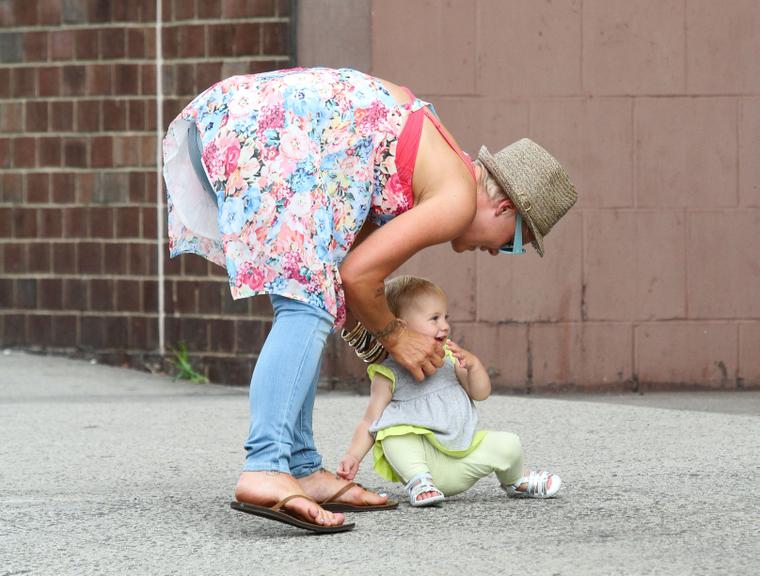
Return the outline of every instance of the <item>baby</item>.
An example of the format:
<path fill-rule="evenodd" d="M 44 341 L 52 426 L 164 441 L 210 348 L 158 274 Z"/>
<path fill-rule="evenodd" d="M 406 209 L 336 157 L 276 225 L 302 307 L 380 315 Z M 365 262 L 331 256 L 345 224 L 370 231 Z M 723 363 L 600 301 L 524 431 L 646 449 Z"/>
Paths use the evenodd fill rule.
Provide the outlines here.
<path fill-rule="evenodd" d="M 480 479 L 494 472 L 502 487 L 512 497 L 545 498 L 555 496 L 561 485 L 560 477 L 545 471 L 523 474 L 523 454 L 519 436 L 508 432 L 477 430 L 478 416 L 473 400 L 485 400 L 491 393 L 490 379 L 484 366 L 476 356 L 448 339 L 449 331 L 446 296 L 442 289 L 426 279 L 410 276 L 401 276 L 386 282 L 385 293 L 391 311 L 411 329 L 431 336 L 444 343 L 445 356 L 444 365 L 421 383 L 390 357 L 381 364 L 370 364 L 371 393 L 366 413 L 356 429 L 350 446 L 338 466 L 338 475 L 352 481 L 365 454 L 373 447 L 374 468 L 384 478 L 405 483 L 411 506 L 429 506 L 443 501 L 445 497 L 465 492 Z"/>

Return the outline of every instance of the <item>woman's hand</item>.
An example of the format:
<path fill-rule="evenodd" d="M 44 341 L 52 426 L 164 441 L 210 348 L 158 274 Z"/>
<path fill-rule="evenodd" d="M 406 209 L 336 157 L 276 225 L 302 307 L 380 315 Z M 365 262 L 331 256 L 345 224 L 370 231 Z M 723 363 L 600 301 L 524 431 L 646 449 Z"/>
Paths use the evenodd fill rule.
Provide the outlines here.
<path fill-rule="evenodd" d="M 426 377 L 435 373 L 443 364 L 444 353 L 442 343 L 431 337 L 409 329 L 404 326 L 402 330 L 382 342 L 387 351 L 396 361 L 410 372 L 417 381 L 422 381 Z"/>
<path fill-rule="evenodd" d="M 342 458 L 337 468 L 336 474 L 341 478 L 351 481 L 357 474 L 360 462 L 357 458 L 348 453 Z"/>

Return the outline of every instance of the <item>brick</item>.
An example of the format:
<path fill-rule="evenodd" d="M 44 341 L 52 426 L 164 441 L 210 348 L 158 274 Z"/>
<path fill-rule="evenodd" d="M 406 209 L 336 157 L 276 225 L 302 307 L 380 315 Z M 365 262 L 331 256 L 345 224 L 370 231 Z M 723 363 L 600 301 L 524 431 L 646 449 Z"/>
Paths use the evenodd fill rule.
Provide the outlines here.
<path fill-rule="evenodd" d="M 232 24 L 208 25 L 208 56 L 212 57 L 225 56 L 233 56 L 236 52 L 236 48 L 235 44 L 236 40 L 236 27 Z M 257 28 L 258 24 L 250 24 L 250 29 Z M 258 38 L 258 30 L 256 35 Z"/>
<path fill-rule="evenodd" d="M 82 139 L 64 138 L 63 141 L 63 165 L 69 167 L 86 167 L 88 163 L 87 141 Z"/>
<path fill-rule="evenodd" d="M 581 3 L 577 0 L 564 0 L 557 2 L 503 2 L 499 0 L 479 1 L 477 11 L 461 2 L 460 14 L 444 15 L 443 24 L 431 18 L 424 31 L 424 39 L 433 42 L 438 49 L 428 52 L 416 74 L 423 78 L 430 77 L 429 61 L 435 59 L 434 68 L 441 77 L 460 73 L 472 79 L 467 83 L 449 81 L 442 88 L 449 93 L 473 93 L 476 73 L 479 93 L 489 96 L 557 95 L 578 94 L 581 90 Z M 408 36 L 397 49 L 391 48 L 400 68 L 405 52 L 412 49 L 416 33 L 410 29 L 417 25 L 410 19 L 402 29 Z M 400 30 L 384 39 L 373 43 L 373 60 L 377 59 L 375 52 L 380 45 L 384 51 L 401 34 Z M 431 90 L 424 81 L 415 90 L 440 93 L 441 89 Z M 413 75 L 408 77 L 408 83 L 413 89 L 420 84 Z M 425 18 L 426 7 L 421 4 L 417 10 L 420 18 Z M 450 34 L 460 38 L 457 44 L 448 46 Z M 393 11 L 385 10 L 385 18 L 390 18 Z M 477 45 L 478 61 L 475 66 L 475 51 Z M 384 61 L 388 56 L 379 51 Z M 477 34 L 473 20 L 478 22 Z M 453 30 L 440 29 L 449 25 Z M 376 15 L 373 19 L 373 29 L 376 25 Z M 504 41 L 506 33 L 510 41 Z M 452 63 L 457 67 L 450 71 Z M 431 88 L 439 87 L 437 82 Z"/>
<path fill-rule="evenodd" d="M 290 16 L 291 12 L 291 0 L 276 0 L 276 16 Z"/>
<path fill-rule="evenodd" d="M 14 308 L 14 291 L 15 281 L 12 279 L 6 279 L 0 278 L 0 308 L 7 310 Z"/>
<path fill-rule="evenodd" d="M 581 191 L 576 208 L 593 207 L 634 207 L 633 185 L 633 127 L 631 122 L 633 105 L 630 98 L 571 98 L 530 101 L 530 136 L 553 154 L 568 172 L 577 190 Z"/>
<path fill-rule="evenodd" d="M 66 238 L 76 239 L 85 238 L 88 236 L 87 223 L 87 209 L 80 207 L 62 209 L 63 233 Z"/>
<path fill-rule="evenodd" d="M 10 97 L 11 93 L 11 69 L 7 68 L 0 68 L 0 98 L 6 98 Z"/>
<path fill-rule="evenodd" d="M 53 244 L 52 264 L 53 262 L 53 272 L 57 274 L 73 274 L 77 273 L 76 258 L 76 246 L 72 243 Z"/>
<path fill-rule="evenodd" d="M 222 80 L 222 62 L 200 62 L 195 65 L 196 69 L 195 73 L 197 85 L 201 91 Z"/>
<path fill-rule="evenodd" d="M 98 242 L 79 242 L 77 246 L 77 272 L 83 274 L 101 274 L 103 270 L 102 244 Z"/>
<path fill-rule="evenodd" d="M 77 102 L 77 131 L 82 132 L 99 132 L 101 129 L 101 123 L 105 124 L 107 116 L 106 111 L 101 115 L 101 102 L 97 100 L 81 100 Z M 103 107 L 107 105 L 108 101 L 103 101 Z M 105 125 L 104 129 L 108 129 Z"/>
<path fill-rule="evenodd" d="M 548 391 L 566 391 L 575 389 L 592 390 L 620 390 L 633 388 L 633 332 L 632 325 L 627 323 L 589 323 L 556 323 L 531 325 L 529 333 L 529 357 L 531 364 L 533 390 Z"/>
<path fill-rule="evenodd" d="M 129 196 L 129 173 L 123 172 L 101 172 L 96 175 L 95 180 L 92 201 L 96 203 L 110 204 L 111 203 L 127 203 Z"/>
<path fill-rule="evenodd" d="M 114 66 L 113 77 L 113 86 L 114 94 L 119 95 L 136 95 L 140 93 L 140 88 L 139 84 L 140 76 L 140 69 L 139 65 L 133 64 L 118 64 Z"/>
<path fill-rule="evenodd" d="M 738 124 L 739 134 L 739 197 L 741 206 L 755 208 L 760 207 L 760 165 L 757 161 L 756 151 L 760 148 L 760 98 L 745 98 L 740 101 L 740 115 Z"/>
<path fill-rule="evenodd" d="M 27 260 L 28 264 L 27 268 L 29 272 L 35 273 L 46 274 L 51 271 L 51 246 L 46 243 L 34 243 L 28 245 L 27 256 Z"/>
<path fill-rule="evenodd" d="M 53 131 L 73 131 L 73 116 L 74 106 L 72 101 L 54 101 L 50 103 L 50 129 Z"/>
<path fill-rule="evenodd" d="M 48 109 L 48 102 L 43 100 L 41 101 L 26 101 L 26 132 L 44 132 L 49 130 Z"/>
<path fill-rule="evenodd" d="M 78 278 L 72 279 L 63 279 L 63 307 L 68 311 L 81 311 L 86 310 L 88 298 L 88 284 L 89 282 Z"/>
<path fill-rule="evenodd" d="M 98 58 L 98 31 L 93 29 L 81 29 L 79 30 L 73 31 L 75 48 L 75 55 L 77 60 L 94 60 Z"/>
<path fill-rule="evenodd" d="M 39 291 L 38 298 L 38 308 L 48 310 L 61 310 L 63 305 L 63 295 L 62 293 L 63 283 L 61 279 L 51 278 L 46 279 L 39 279 L 38 284 Z"/>
<path fill-rule="evenodd" d="M 61 2 L 58 0 L 40 0 L 38 8 L 38 18 L 37 20 L 38 24 L 51 25 L 59 25 L 61 22 L 62 13 L 61 6 Z"/>
<path fill-rule="evenodd" d="M 195 72 L 195 64 L 179 64 L 175 66 L 175 70 L 177 79 L 176 88 L 177 93 L 183 95 L 190 95 L 194 94 L 198 91 Z"/>
<path fill-rule="evenodd" d="M 97 65 L 91 64 L 88 68 L 87 80 L 85 89 L 87 94 L 92 95 L 109 95 L 114 93 L 115 77 L 114 67 L 109 64 L 105 64 Z"/>
<path fill-rule="evenodd" d="M 197 295 L 199 284 L 198 282 L 180 281 L 176 283 L 176 292 L 175 311 L 182 313 L 197 313 L 198 310 Z"/>
<path fill-rule="evenodd" d="M 760 318 L 760 275 L 758 271 L 755 239 L 760 231 L 760 212 L 754 210 L 738 211 L 702 211 L 689 214 L 687 262 L 687 292 L 689 317 L 701 319 Z"/>
<path fill-rule="evenodd" d="M 109 131 L 120 131 L 125 130 L 127 125 L 126 116 L 127 106 L 125 100 L 113 99 L 103 100 L 103 129 Z"/>
<path fill-rule="evenodd" d="M 4 273 L 23 273 L 27 268 L 27 255 L 26 246 L 22 244 L 5 244 L 3 248 L 3 252 Z"/>
<path fill-rule="evenodd" d="M 180 326 L 179 333 L 180 341 L 185 343 L 189 351 L 204 351 L 208 350 L 208 321 L 204 319 L 188 318 L 180 318 Z"/>
<path fill-rule="evenodd" d="M 31 137 L 18 137 L 14 140 L 13 151 L 13 163 L 14 167 L 33 167 L 37 164 L 36 145 L 36 139 Z"/>
<path fill-rule="evenodd" d="M 637 196 L 639 206 L 654 207 L 715 207 L 735 206 L 737 202 L 737 151 L 736 100 L 732 98 L 672 98 L 668 99 L 642 99 L 637 101 L 635 116 L 637 138 L 636 167 Z M 683 141 L 693 143 L 688 147 L 683 147 Z M 692 120 L 696 117 L 701 119 L 697 124 Z"/>
<path fill-rule="evenodd" d="M 760 322 L 742 322 L 739 326 L 739 361 L 738 374 L 742 387 L 756 389 L 760 387 L 760 354 L 757 353 L 760 348 Z"/>
<path fill-rule="evenodd" d="M 57 167 L 61 166 L 62 158 L 62 139 L 59 137 L 44 137 L 39 139 L 39 167 Z"/>
<path fill-rule="evenodd" d="M 140 238 L 140 207 L 115 208 L 116 216 L 116 238 Z"/>
<path fill-rule="evenodd" d="M 55 173 L 52 175 L 51 188 L 51 195 L 54 203 L 73 203 L 75 200 L 75 178 L 73 173 Z"/>
<path fill-rule="evenodd" d="M 26 32 L 24 35 L 23 44 L 24 62 L 39 62 L 47 60 L 48 52 L 48 32 Z"/>
<path fill-rule="evenodd" d="M 62 69 L 62 91 L 63 95 L 67 95 L 80 96 L 85 94 L 85 88 L 87 80 L 87 67 L 80 65 L 65 65 Z"/>
<path fill-rule="evenodd" d="M 109 207 L 94 206 L 89 209 L 90 237 L 95 238 L 114 238 L 114 228 L 113 209 Z"/>
<path fill-rule="evenodd" d="M 232 353 L 235 349 L 235 321 L 231 320 L 209 320 L 209 350 L 217 352 L 227 352 Z"/>
<path fill-rule="evenodd" d="M 17 32 L 0 32 L 0 63 L 12 63 L 21 62 L 24 58 L 24 34 Z"/>
<path fill-rule="evenodd" d="M 286 23 L 275 22 L 271 23 L 261 23 L 261 54 L 272 55 L 288 55 L 290 51 L 290 26 Z"/>
<path fill-rule="evenodd" d="M 126 54 L 128 58 L 135 59 L 146 58 L 146 44 L 145 37 L 147 32 L 143 29 L 133 29 L 135 28 L 127 30 L 126 43 Z"/>
<path fill-rule="evenodd" d="M 13 215 L 14 207 L 0 207 L 0 238 L 10 238 L 14 237 L 13 230 L 14 225 L 13 220 Z"/>
<path fill-rule="evenodd" d="M 49 33 L 49 57 L 51 61 L 72 60 L 75 55 L 75 43 L 76 37 L 70 30 L 54 30 Z"/>
<path fill-rule="evenodd" d="M 113 149 L 112 145 L 113 139 L 109 136 L 102 136 L 100 137 L 95 137 L 91 139 L 90 157 L 90 161 L 89 165 L 93 167 L 109 167 L 113 165 Z"/>
<path fill-rule="evenodd" d="M 221 11 L 222 18 L 238 18 L 275 16 L 275 8 L 273 0 L 222 0 Z"/>
<path fill-rule="evenodd" d="M 198 3 L 198 18 L 203 19 L 218 19 L 221 15 L 221 8 L 222 0 L 206 0 Z"/>
<path fill-rule="evenodd" d="M 199 284 L 198 299 L 198 311 L 202 314 L 211 314 L 216 315 L 221 314 L 222 297 L 221 290 L 228 288 L 219 282 L 202 282 Z"/>
<path fill-rule="evenodd" d="M 155 95 L 156 91 L 156 66 L 152 65 L 141 65 L 140 69 L 141 81 L 141 94 Z"/>
<path fill-rule="evenodd" d="M 41 210 L 41 225 L 40 236 L 47 238 L 58 238 L 62 237 L 62 214 L 58 208 L 46 209 Z"/>
<path fill-rule="evenodd" d="M 28 67 L 21 68 L 14 68 L 12 74 L 13 97 L 32 97 L 36 95 L 37 80 L 37 76 L 34 68 Z"/>
<path fill-rule="evenodd" d="M 235 351 L 239 353 L 248 354 L 258 354 L 263 346 L 268 330 L 264 330 L 268 323 L 260 320 L 235 320 Z"/>
<path fill-rule="evenodd" d="M 586 318 L 600 320 L 662 319 L 684 318 L 686 312 L 686 254 L 684 218 L 680 211 L 595 211 L 586 213 L 584 232 L 584 314 Z"/>
<path fill-rule="evenodd" d="M 143 307 L 146 312 L 157 312 L 158 308 L 158 282 L 146 280 L 147 281 L 143 281 L 142 291 Z"/>
<path fill-rule="evenodd" d="M 205 25 L 185 25 L 176 28 L 177 44 L 177 55 L 181 58 L 196 58 L 205 56 Z"/>
<path fill-rule="evenodd" d="M 13 103 L 3 103 L 3 105 L 0 109 L 0 131 L 5 132 L 14 132 L 23 131 L 23 102 L 15 102 Z"/>
<path fill-rule="evenodd" d="M 684 387 L 691 385 L 714 388 L 734 388 L 737 371 L 738 331 L 736 324 L 724 322 L 670 322 L 666 323 L 649 323 L 637 326 L 634 330 L 636 358 L 635 372 L 643 389 L 666 386 Z"/>
<path fill-rule="evenodd" d="M 757 53 L 760 48 L 760 40 L 754 32 L 754 26 L 760 19 L 760 5 L 752 0 L 737 0 L 730 5 L 730 9 L 722 10 L 719 5 L 708 0 L 695 0 L 686 3 L 686 25 L 688 49 L 686 68 L 689 92 L 700 94 L 753 93 L 760 91 L 760 81 L 754 64 L 751 59 L 747 59 L 747 55 Z"/>
<path fill-rule="evenodd" d="M 36 348 L 46 348 L 52 344 L 52 318 L 47 315 L 29 315 L 27 319 L 29 334 L 31 340 L 31 344 Z"/>
<path fill-rule="evenodd" d="M 78 336 L 78 326 L 79 320 L 78 316 L 72 315 L 66 315 L 62 316 L 56 315 L 51 318 L 52 322 L 52 330 L 51 343 L 53 346 L 65 348 L 75 348 Z"/>
<path fill-rule="evenodd" d="M 83 316 L 80 320 L 80 345 L 85 348 L 98 349 L 102 348 L 104 337 L 104 318 L 97 316 Z"/>
<path fill-rule="evenodd" d="M 128 250 L 128 273 L 131 275 L 140 275 L 142 276 L 149 275 L 153 266 L 155 247 L 151 245 L 141 244 L 130 244 Z"/>
<path fill-rule="evenodd" d="M 128 317 L 106 317 L 104 323 L 104 340 L 103 344 L 105 348 L 113 348 L 121 350 L 126 348 L 128 344 Z"/>
<path fill-rule="evenodd" d="M 118 136 L 113 138 L 113 163 L 114 167 L 131 167 L 140 165 L 140 156 L 139 141 L 137 137 L 133 136 Z"/>
<path fill-rule="evenodd" d="M 5 172 L 4 174 L 0 173 L 0 201 L 14 203 L 19 203 L 23 202 L 23 197 L 24 187 L 22 174 Z"/>
<path fill-rule="evenodd" d="M 60 96 L 62 93 L 62 68 L 58 66 L 37 67 L 37 82 L 39 90 L 39 96 L 48 97 Z"/>
<path fill-rule="evenodd" d="M 127 320 L 128 330 L 128 347 L 131 349 L 145 349 L 148 347 L 146 341 L 147 324 L 151 320 L 144 317 L 137 317 L 133 315 L 130 315 Z"/>
<path fill-rule="evenodd" d="M 37 280 L 26 278 L 16 280 L 16 303 L 15 307 L 21 309 L 34 309 L 37 307 L 38 295 L 38 291 Z"/>
<path fill-rule="evenodd" d="M 142 291 L 141 282 L 132 280 L 120 280 L 116 282 L 116 310 L 135 312 L 142 311 L 141 297 Z"/>
<path fill-rule="evenodd" d="M 109 0 L 90 0 L 88 4 L 88 20 L 91 22 L 108 22 L 112 20 L 112 11 L 113 3 Z"/>
<path fill-rule="evenodd" d="M 196 14 L 195 2 L 190 2 L 183 0 L 173 0 L 173 21 L 190 20 L 195 18 Z"/>
<path fill-rule="evenodd" d="M 17 346 L 25 346 L 28 340 L 27 335 L 26 316 L 17 314 L 9 314 L 4 316 L 3 341 L 3 345 L 8 347 Z"/>
<path fill-rule="evenodd" d="M 5 168 L 9 168 L 11 165 L 12 155 L 11 146 L 12 140 L 9 138 L 0 138 L 0 167 Z"/>
<path fill-rule="evenodd" d="M 90 282 L 90 294 L 89 309 L 93 310 L 110 311 L 114 310 L 114 281 L 107 279 L 92 279 Z"/>
<path fill-rule="evenodd" d="M 100 60 L 123 59 L 126 55 L 126 35 L 123 29 L 114 29 L 110 28 L 99 31 Z"/>
<path fill-rule="evenodd" d="M 39 209 L 35 208 L 25 208 L 17 207 L 14 211 L 14 222 L 15 238 L 35 238 L 39 235 L 38 216 Z"/>
<path fill-rule="evenodd" d="M 96 180 L 96 176 L 100 176 L 101 172 L 97 172 L 96 174 L 90 173 L 80 172 L 76 174 L 76 184 L 77 202 L 81 204 L 89 204 L 93 202 L 95 184 Z"/>
<path fill-rule="evenodd" d="M 26 199 L 27 203 L 45 203 L 49 202 L 49 194 L 50 178 L 48 173 L 31 173 L 27 175 L 26 190 Z"/>
<path fill-rule="evenodd" d="M 127 272 L 127 246 L 122 243 L 112 244 L 108 243 L 103 246 L 104 254 L 104 273 L 108 275 L 125 275 Z"/>
<path fill-rule="evenodd" d="M 585 89 L 596 94 L 667 94 L 682 93 L 685 87 L 685 72 L 686 50 L 684 23 L 685 16 L 684 3 L 679 0 L 648 0 L 632 3 L 622 0 L 591 0 L 583 3 L 583 84 Z"/>
<path fill-rule="evenodd" d="M 75 24 L 87 22 L 87 0 L 62 0 L 61 11 L 62 22 L 66 24 Z"/>
<path fill-rule="evenodd" d="M 127 114 L 128 130 L 133 131 L 141 131 L 145 130 L 145 102 L 138 100 L 131 100 L 127 102 Z"/>

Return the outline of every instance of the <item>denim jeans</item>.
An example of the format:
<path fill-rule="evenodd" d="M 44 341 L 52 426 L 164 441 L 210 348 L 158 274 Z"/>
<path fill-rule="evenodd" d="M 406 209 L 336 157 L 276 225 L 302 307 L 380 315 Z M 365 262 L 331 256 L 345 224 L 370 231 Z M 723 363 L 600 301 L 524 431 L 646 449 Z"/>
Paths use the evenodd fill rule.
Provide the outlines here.
<path fill-rule="evenodd" d="M 247 454 L 244 471 L 278 471 L 288 473 L 297 478 L 308 475 L 321 468 L 321 457 L 315 447 L 312 429 L 312 416 L 323 350 L 328 336 L 332 331 L 333 317 L 321 308 L 279 295 L 270 295 L 274 311 L 274 321 L 255 366 L 250 387 L 250 421 L 249 436 L 245 444 Z"/>

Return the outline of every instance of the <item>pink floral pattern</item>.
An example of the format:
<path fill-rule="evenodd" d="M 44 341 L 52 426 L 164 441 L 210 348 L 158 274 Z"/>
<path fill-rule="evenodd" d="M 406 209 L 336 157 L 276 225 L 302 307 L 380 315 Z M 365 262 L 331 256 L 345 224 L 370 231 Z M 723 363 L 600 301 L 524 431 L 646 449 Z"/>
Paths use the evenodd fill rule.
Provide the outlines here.
<path fill-rule="evenodd" d="M 217 199 L 220 239 L 202 237 L 185 226 L 174 208 L 184 190 L 171 188 L 172 178 L 167 178 L 170 252 L 172 256 L 187 252 L 197 253 L 227 268 L 233 299 L 265 293 L 279 294 L 319 306 L 334 316 L 337 327 L 345 320 L 345 301 L 338 269 L 367 217 L 380 226 L 412 207 L 413 199 L 405 193 L 395 169 L 396 142 L 409 112 L 427 103 L 417 100 L 406 106 L 399 106 L 378 80 L 352 69 L 288 69 L 264 74 L 236 76 L 221 81 L 197 97 L 175 118 L 197 123 L 203 141 L 202 160 Z M 179 148 L 173 122 L 164 141 L 165 156 Z"/>

